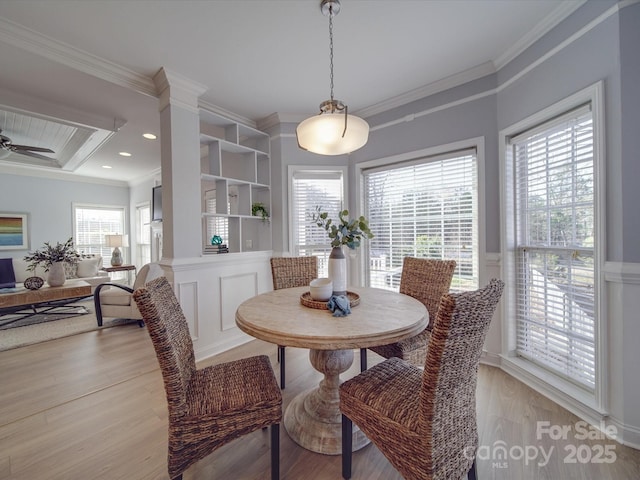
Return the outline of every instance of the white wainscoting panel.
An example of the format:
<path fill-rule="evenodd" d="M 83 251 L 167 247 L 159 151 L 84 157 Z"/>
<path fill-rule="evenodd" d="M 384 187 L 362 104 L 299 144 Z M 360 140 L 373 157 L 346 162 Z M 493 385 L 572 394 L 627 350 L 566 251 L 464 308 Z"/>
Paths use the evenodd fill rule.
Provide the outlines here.
<path fill-rule="evenodd" d="M 258 279 L 257 272 L 248 272 L 248 273 L 224 276 L 220 276 L 220 309 L 221 331 L 237 328 L 235 321 L 235 313 L 239 305 L 246 300 L 258 294 Z"/>
<path fill-rule="evenodd" d="M 193 341 L 197 340 L 199 336 L 199 321 L 197 305 L 198 305 L 198 300 L 197 283 L 192 281 L 193 282 L 182 282 L 177 284 L 178 297 L 180 304 L 189 326 L 189 330 Z"/>

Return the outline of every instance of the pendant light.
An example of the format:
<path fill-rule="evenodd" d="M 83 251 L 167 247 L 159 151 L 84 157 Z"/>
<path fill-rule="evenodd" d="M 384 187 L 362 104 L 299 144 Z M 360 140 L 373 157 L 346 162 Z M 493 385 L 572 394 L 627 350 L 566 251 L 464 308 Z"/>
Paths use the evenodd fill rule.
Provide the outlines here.
<path fill-rule="evenodd" d="M 365 145 L 368 139 L 369 129 L 368 123 L 360 117 L 348 114 L 348 107 L 342 101 L 334 99 L 333 68 L 333 19 L 340 11 L 340 0 L 322 0 L 320 7 L 323 14 L 329 17 L 330 61 L 330 99 L 320 103 L 320 113 L 301 122 L 296 129 L 296 134 L 299 147 L 314 153 L 325 155 L 338 155 L 351 153 Z"/>

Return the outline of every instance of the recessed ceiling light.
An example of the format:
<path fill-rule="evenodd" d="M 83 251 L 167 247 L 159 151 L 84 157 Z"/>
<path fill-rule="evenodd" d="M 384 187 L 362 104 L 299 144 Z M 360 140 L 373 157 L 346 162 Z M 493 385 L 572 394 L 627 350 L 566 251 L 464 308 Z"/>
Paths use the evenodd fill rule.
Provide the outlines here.
<path fill-rule="evenodd" d="M 124 152 L 119 152 L 119 155 L 126 157 L 130 157 L 132 156 L 131 153 L 127 152 L 122 151 Z"/>
<path fill-rule="evenodd" d="M 143 136 L 144 138 L 152 140 L 154 140 L 158 137 L 155 134 L 151 133 L 144 133 Z"/>
<path fill-rule="evenodd" d="M 110 169 L 113 167 L 109 165 L 103 165 L 102 168 L 106 169 Z"/>

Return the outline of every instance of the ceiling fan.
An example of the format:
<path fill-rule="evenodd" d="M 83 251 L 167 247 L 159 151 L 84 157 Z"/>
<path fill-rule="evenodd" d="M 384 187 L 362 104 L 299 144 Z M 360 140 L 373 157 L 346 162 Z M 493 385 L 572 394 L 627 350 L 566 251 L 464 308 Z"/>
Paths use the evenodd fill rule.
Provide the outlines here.
<path fill-rule="evenodd" d="M 6 158 L 13 152 L 23 155 L 50 161 L 54 159 L 34 152 L 53 153 L 55 152 L 51 149 L 45 148 L 13 144 L 10 138 L 2 134 L 2 129 L 0 129 L 0 159 Z"/>

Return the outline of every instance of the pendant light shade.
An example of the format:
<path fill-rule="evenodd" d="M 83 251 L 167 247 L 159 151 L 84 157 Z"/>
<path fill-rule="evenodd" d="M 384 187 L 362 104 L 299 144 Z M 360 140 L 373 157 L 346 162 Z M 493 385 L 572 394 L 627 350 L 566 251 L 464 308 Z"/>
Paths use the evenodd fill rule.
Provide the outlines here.
<path fill-rule="evenodd" d="M 311 152 L 323 155 L 338 155 L 352 152 L 362 147 L 368 141 L 369 126 L 366 121 L 357 116 L 340 113 L 322 113 L 302 121 L 296 128 L 298 143 L 300 147 Z M 348 125 L 345 132 L 345 120 Z"/>
<path fill-rule="evenodd" d="M 334 100 L 333 91 L 333 26 L 332 19 L 340 10 L 340 0 L 321 0 L 321 9 L 322 13 L 329 17 L 330 51 L 330 99 L 320 103 L 320 113 L 301 122 L 295 129 L 299 147 L 314 153 L 325 155 L 338 155 L 351 153 L 365 145 L 368 139 L 369 129 L 368 123 L 360 117 L 348 114 L 348 108 L 342 101 Z"/>

